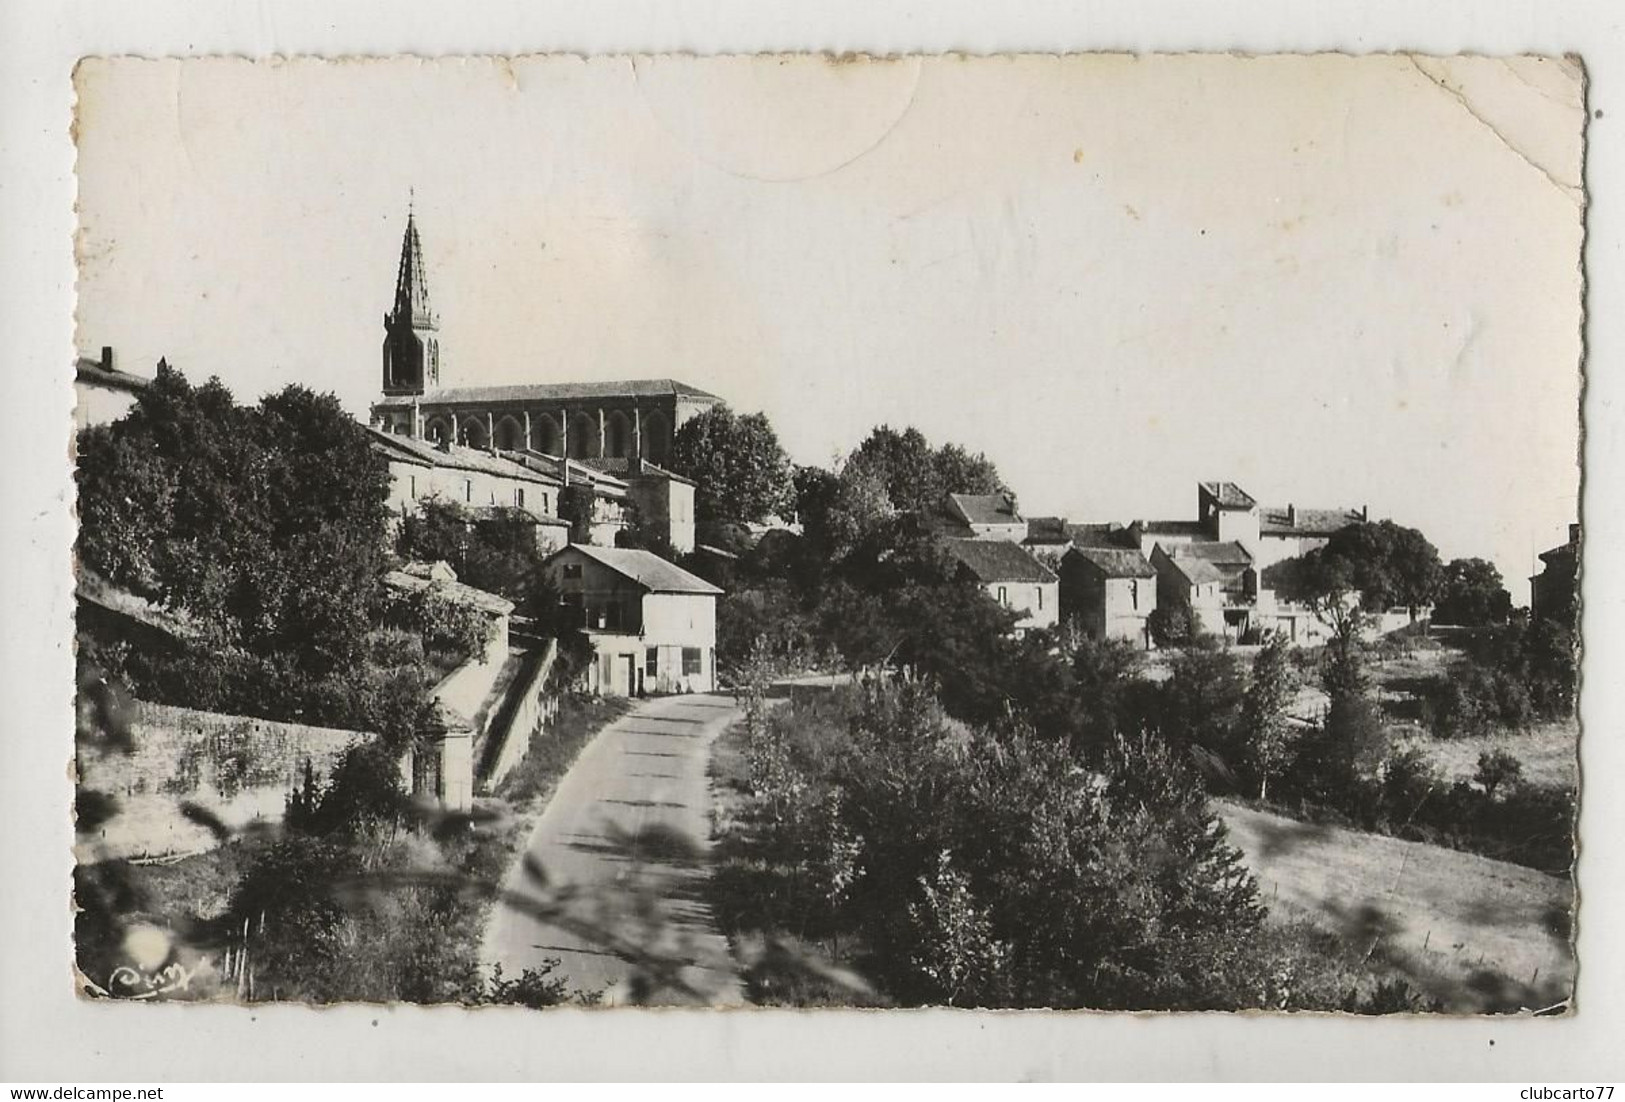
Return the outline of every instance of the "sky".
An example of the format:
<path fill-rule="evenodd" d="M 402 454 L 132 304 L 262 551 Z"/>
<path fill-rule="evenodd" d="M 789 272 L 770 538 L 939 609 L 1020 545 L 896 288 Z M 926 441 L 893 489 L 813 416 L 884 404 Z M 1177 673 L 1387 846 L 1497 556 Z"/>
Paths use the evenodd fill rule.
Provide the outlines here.
<path fill-rule="evenodd" d="M 218 374 L 244 401 L 293 381 L 333 392 L 360 417 L 379 393 L 383 333 L 410 194 L 441 328 L 445 386 L 675 377 L 769 416 L 794 460 L 828 464 L 884 422 L 987 453 L 1031 515 L 1065 515 L 1076 521 L 1194 518 L 1196 481 L 1229 478 L 1267 504 L 1360 507 L 1423 530 L 1445 557 L 1492 557 L 1522 603 L 1537 552 L 1560 543 L 1578 510 L 1584 104 L 1578 66 L 1556 59 L 1072 55 L 980 58 L 646 57 L 328 61 L 90 61 L 78 70 L 79 346 L 85 355 L 111 344 L 123 369 L 149 375 L 161 355 L 196 379 Z"/>

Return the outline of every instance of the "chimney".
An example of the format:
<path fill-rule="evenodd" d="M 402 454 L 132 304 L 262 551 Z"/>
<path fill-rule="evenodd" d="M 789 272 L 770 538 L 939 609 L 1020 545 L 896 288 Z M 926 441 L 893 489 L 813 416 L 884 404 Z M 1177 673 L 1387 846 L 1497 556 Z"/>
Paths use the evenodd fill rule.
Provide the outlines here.
<path fill-rule="evenodd" d="M 1362 522 L 1369 522 L 1369 514 L 1368 505 L 1362 505 L 1360 512 L 1360 518 Z"/>
<path fill-rule="evenodd" d="M 113 346 L 102 346 L 100 358 L 100 366 L 105 370 L 110 372 L 115 370 L 115 356 Z"/>
<path fill-rule="evenodd" d="M 1287 524 L 1289 528 L 1295 528 L 1297 525 L 1297 516 L 1294 504 L 1290 503 L 1287 507 Z"/>

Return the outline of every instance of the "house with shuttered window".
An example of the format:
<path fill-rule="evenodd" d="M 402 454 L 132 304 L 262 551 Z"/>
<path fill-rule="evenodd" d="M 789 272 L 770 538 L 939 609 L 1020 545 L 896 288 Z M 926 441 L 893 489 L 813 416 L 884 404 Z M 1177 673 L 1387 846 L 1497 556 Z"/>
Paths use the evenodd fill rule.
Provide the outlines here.
<path fill-rule="evenodd" d="M 565 623 L 580 627 L 590 642 L 595 656 L 586 676 L 588 690 L 605 695 L 630 696 L 661 693 L 708 692 L 715 690 L 716 603 L 723 590 L 646 550 L 574 544 L 549 557 L 544 567 L 560 593 Z"/>

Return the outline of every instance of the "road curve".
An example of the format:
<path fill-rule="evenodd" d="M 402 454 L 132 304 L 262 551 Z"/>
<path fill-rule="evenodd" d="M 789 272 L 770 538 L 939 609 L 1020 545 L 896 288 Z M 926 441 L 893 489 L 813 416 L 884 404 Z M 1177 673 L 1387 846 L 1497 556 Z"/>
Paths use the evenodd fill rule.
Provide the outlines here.
<path fill-rule="evenodd" d="M 741 1005 L 745 1000 L 724 939 L 716 930 L 703 894 L 710 849 L 709 748 L 716 737 L 741 715 L 732 698 L 710 694 L 651 698 L 607 726 L 587 744 L 545 808 L 505 883 L 509 902 L 493 907 L 480 955 L 486 967 L 499 963 L 507 979 L 554 957 L 571 989 L 602 992 L 605 1003 L 641 1002 L 670 1005 Z"/>

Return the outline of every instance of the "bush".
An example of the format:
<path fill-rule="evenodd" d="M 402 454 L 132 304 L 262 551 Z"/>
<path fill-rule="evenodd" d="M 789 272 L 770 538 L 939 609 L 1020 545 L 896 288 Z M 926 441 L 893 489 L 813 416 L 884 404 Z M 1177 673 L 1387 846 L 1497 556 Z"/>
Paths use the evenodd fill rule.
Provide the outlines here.
<path fill-rule="evenodd" d="M 1482 787 L 1487 797 L 1494 799 L 1496 791 L 1504 786 L 1509 787 L 1522 779 L 1522 765 L 1518 759 L 1503 749 L 1482 752 L 1478 759 L 1473 781 Z"/>
<path fill-rule="evenodd" d="M 1182 646 L 1189 642 L 1195 634 L 1193 617 L 1190 608 L 1184 605 L 1160 606 L 1147 617 L 1147 626 L 1153 641 L 1158 647 L 1175 647 Z"/>
<path fill-rule="evenodd" d="M 1446 739 L 1482 736 L 1499 727 L 1526 727 L 1533 717 L 1533 710 L 1526 687 L 1509 674 L 1470 661 L 1461 665 L 1448 676 L 1433 679 L 1425 694 L 1423 714 L 1435 736 Z"/>
<path fill-rule="evenodd" d="M 1214 953 L 1247 953 L 1242 943 L 1263 918 L 1254 885 L 1210 813 L 1197 780 L 1153 739 L 1119 740 L 1099 756 L 1096 774 L 1082 771 L 1068 744 L 1009 727 L 996 735 L 952 721 L 928 686 L 883 684 L 793 703 L 767 717 L 753 749 L 748 812 L 758 866 L 749 917 L 863 944 L 865 968 L 886 994 L 902 1003 L 1000 1006 L 1203 1007 L 1222 1004 L 1207 985 Z M 732 904 L 717 909 L 726 925 L 746 920 L 748 912 Z M 746 865 L 734 858 L 731 876 L 744 877 Z M 743 905 L 743 881 L 728 896 Z"/>

